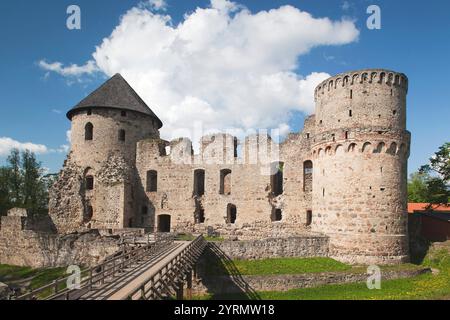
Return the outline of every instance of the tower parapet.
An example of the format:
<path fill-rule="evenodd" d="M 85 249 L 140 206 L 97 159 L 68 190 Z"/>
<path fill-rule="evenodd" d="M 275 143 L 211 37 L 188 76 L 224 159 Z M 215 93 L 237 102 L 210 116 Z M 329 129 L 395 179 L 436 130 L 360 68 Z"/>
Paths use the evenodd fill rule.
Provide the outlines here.
<path fill-rule="evenodd" d="M 406 96 L 408 89 L 408 78 L 402 73 L 381 69 L 368 69 L 359 71 L 344 73 L 330 78 L 319 84 L 315 90 L 316 112 L 316 132 L 321 132 L 337 128 L 370 126 L 404 130 L 406 125 Z"/>

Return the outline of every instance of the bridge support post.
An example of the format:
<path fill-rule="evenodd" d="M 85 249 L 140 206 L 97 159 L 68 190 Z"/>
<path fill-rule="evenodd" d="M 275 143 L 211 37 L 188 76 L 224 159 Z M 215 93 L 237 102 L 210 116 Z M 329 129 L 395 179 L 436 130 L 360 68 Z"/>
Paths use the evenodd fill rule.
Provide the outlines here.
<path fill-rule="evenodd" d="M 187 299 L 190 300 L 192 299 L 192 271 L 190 271 L 187 276 L 187 287 L 186 291 Z"/>
<path fill-rule="evenodd" d="M 182 281 L 179 281 L 177 284 L 176 295 L 176 299 L 179 300 L 183 300 L 183 293 L 184 285 Z"/>

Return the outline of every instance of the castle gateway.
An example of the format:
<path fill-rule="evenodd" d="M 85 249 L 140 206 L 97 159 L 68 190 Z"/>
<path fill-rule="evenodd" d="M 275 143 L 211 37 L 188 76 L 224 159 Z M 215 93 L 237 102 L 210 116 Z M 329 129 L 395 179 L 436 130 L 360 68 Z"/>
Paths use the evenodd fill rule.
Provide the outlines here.
<path fill-rule="evenodd" d="M 228 134 L 218 134 L 202 137 L 199 155 L 193 153 L 191 140 L 183 138 L 168 142 L 159 138 L 162 122 L 118 73 L 67 113 L 72 125 L 71 135 L 72 147 L 50 197 L 50 215 L 59 232 L 63 234 L 93 228 L 99 229 L 144 228 L 150 231 L 214 232 L 222 236 L 240 240 L 295 236 L 305 234 L 322 234 L 329 237 L 329 255 L 339 260 L 352 263 L 395 263 L 408 261 L 406 194 L 407 163 L 411 135 L 406 129 L 406 99 L 408 80 L 404 74 L 380 69 L 369 69 L 341 74 L 324 81 L 315 90 L 316 113 L 307 118 L 302 132 L 290 134 L 282 144 L 275 144 L 268 135 L 248 136 L 241 144 L 242 154 L 238 156 L 238 140 Z M 262 158 L 260 150 L 270 150 Z"/>

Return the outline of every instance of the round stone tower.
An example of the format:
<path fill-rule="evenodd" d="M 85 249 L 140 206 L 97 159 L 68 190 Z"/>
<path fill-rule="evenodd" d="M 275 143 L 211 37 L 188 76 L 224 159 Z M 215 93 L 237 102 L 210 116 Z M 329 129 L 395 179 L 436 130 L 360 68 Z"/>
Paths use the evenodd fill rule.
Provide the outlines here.
<path fill-rule="evenodd" d="M 107 228 L 116 229 L 140 225 L 136 222 L 137 210 L 133 200 L 139 196 L 142 186 L 136 185 L 136 147 L 138 141 L 148 138 L 159 138 L 159 130 L 162 126 L 162 122 L 150 109 L 125 80 L 120 74 L 116 74 L 67 113 L 67 117 L 71 120 L 71 150 L 55 188 L 52 188 L 49 211 L 58 230 L 64 233 L 86 228 Z"/>
<path fill-rule="evenodd" d="M 391 71 L 378 69 L 372 69 L 345 73 L 335 76 L 321 83 L 315 90 L 316 112 L 315 116 L 316 128 L 312 146 L 313 164 L 312 230 L 330 235 L 330 255 L 341 261 L 366 264 L 400 263 L 408 260 L 407 204 L 406 184 L 407 174 L 407 161 L 409 154 L 410 134 L 406 129 L 406 98 L 408 87 L 407 77 L 403 74 Z"/>
<path fill-rule="evenodd" d="M 78 165 L 95 168 L 105 163 L 111 153 L 122 156 L 128 161 L 134 161 L 136 154 L 136 145 L 139 140 L 152 137 L 159 137 L 158 129 L 162 127 L 162 123 L 119 73 L 109 80 L 68 112 L 67 117 L 72 121 L 71 136 L 71 157 Z"/>

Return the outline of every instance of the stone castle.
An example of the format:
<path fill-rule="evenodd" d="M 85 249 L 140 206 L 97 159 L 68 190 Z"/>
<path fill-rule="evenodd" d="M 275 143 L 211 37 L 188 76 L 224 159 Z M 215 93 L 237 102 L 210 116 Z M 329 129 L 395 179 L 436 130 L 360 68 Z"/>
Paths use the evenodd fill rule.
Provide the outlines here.
<path fill-rule="evenodd" d="M 149 231 L 170 232 L 202 232 L 236 240 L 247 240 L 269 238 L 286 238 L 309 234 L 329 237 L 329 255 L 339 260 L 352 263 L 397 263 L 407 261 L 409 256 L 406 199 L 407 160 L 409 155 L 410 134 L 406 129 L 406 100 L 408 81 L 404 74 L 380 69 L 370 69 L 339 74 L 321 83 L 315 90 L 315 113 L 307 118 L 302 132 L 290 134 L 284 142 L 276 144 L 268 134 L 250 135 L 241 142 L 229 134 L 214 134 L 201 137 L 199 154 L 194 154 L 191 141 L 187 137 L 165 142 L 159 135 L 162 122 L 118 73 L 67 113 L 72 125 L 71 132 L 72 147 L 57 181 L 51 190 L 49 209 L 50 216 L 59 234 L 91 229 L 144 228 Z"/>

